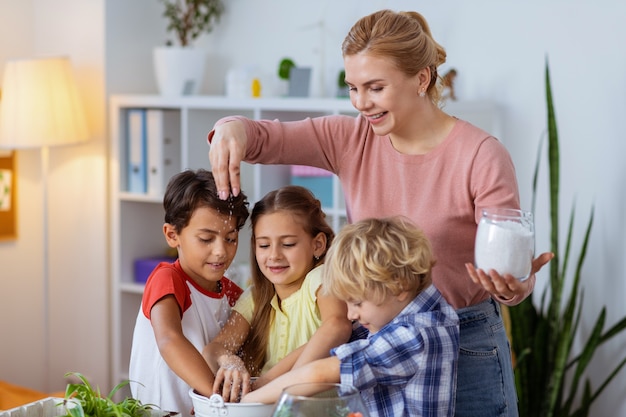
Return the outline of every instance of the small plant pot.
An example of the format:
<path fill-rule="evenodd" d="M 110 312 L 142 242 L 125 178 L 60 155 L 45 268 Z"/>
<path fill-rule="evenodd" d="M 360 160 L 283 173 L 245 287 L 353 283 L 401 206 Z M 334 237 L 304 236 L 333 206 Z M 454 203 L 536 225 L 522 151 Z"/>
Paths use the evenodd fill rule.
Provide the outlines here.
<path fill-rule="evenodd" d="M 154 67 L 158 90 L 161 95 L 169 96 L 194 95 L 199 93 L 204 77 L 206 58 L 206 52 L 200 49 L 165 46 L 163 47 L 156 47 L 153 52 Z"/>

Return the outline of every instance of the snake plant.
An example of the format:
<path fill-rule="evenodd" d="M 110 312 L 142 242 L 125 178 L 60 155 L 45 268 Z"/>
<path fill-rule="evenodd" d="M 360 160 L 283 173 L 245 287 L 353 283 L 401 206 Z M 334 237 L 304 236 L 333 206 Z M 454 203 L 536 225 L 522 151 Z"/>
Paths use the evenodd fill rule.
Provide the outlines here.
<path fill-rule="evenodd" d="M 515 375 L 519 404 L 520 417 L 588 417 L 591 406 L 626 363 L 626 357 L 621 359 L 607 373 L 603 382 L 597 387 L 593 387 L 585 372 L 598 347 L 626 329 L 626 316 L 605 331 L 606 307 L 602 308 L 591 332 L 583 343 L 581 352 L 575 352 L 573 348 L 583 311 L 583 288 L 581 284 L 581 272 L 586 255 L 593 222 L 594 213 L 592 208 L 581 247 L 577 259 L 570 259 L 574 229 L 575 205 L 571 209 L 564 248 L 561 252 L 559 226 L 560 222 L 559 195 L 559 140 L 550 80 L 549 66 L 546 59 L 545 78 L 547 113 L 547 150 L 549 173 L 549 188 L 551 236 L 551 250 L 555 255 L 550 264 L 549 284 L 544 291 L 537 308 L 530 296 L 517 306 L 510 308 L 512 346 L 515 359 Z M 543 143 L 542 139 L 534 173 L 532 206 L 534 211 L 538 175 Z M 567 269 L 571 263 L 574 268 L 572 274 Z M 571 285 L 564 285 L 571 279 Z"/>

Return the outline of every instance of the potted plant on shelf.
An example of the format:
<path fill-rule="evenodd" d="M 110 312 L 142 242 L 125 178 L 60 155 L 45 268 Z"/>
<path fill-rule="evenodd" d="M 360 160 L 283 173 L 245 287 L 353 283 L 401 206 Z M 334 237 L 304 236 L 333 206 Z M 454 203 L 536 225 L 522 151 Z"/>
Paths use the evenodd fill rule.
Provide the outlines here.
<path fill-rule="evenodd" d="M 154 51 L 154 62 L 158 88 L 160 93 L 164 95 L 186 95 L 198 93 L 203 79 L 206 57 L 205 51 L 193 48 L 193 43 L 200 35 L 211 33 L 224 12 L 223 0 L 159 0 L 164 6 L 163 16 L 167 19 L 167 31 L 174 34 L 175 42 L 168 40 L 165 46 L 156 47 Z"/>
<path fill-rule="evenodd" d="M 296 67 L 296 65 L 293 59 L 288 57 L 284 57 L 279 63 L 277 73 L 279 81 L 278 90 L 278 96 L 286 96 L 288 95 L 290 79 L 291 70 Z"/>

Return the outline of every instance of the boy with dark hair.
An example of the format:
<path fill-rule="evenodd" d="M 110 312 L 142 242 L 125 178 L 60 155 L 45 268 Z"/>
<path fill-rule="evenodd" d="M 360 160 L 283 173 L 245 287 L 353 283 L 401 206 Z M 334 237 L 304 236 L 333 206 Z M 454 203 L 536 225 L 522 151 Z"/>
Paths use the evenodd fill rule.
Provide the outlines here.
<path fill-rule="evenodd" d="M 164 195 L 165 222 L 163 231 L 167 244 L 178 251 L 178 259 L 173 263 L 161 262 L 151 274 L 146 283 L 134 331 L 130 363 L 131 390 L 133 397 L 147 404 L 155 404 L 164 410 L 175 411 L 188 415 L 193 408 L 189 392 L 191 386 L 202 395 L 211 396 L 215 378 L 201 354 L 203 347 L 217 335 L 228 318 L 232 307 L 243 290 L 223 275 L 236 255 L 239 232 L 249 216 L 247 197 L 243 194 L 223 201 L 218 198 L 212 173 L 202 169 L 196 171 L 186 170 L 171 178 Z"/>

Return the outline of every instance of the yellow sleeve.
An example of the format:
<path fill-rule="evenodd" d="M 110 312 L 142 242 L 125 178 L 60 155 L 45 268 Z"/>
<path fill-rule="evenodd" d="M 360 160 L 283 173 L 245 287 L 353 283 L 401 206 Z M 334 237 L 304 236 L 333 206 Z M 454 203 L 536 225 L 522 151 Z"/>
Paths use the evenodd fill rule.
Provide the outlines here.
<path fill-rule="evenodd" d="M 241 295 L 233 308 L 236 311 L 244 317 L 248 323 L 251 323 L 253 314 L 254 306 L 254 300 L 252 294 L 252 286 L 250 286 Z"/>
<path fill-rule="evenodd" d="M 313 269 L 307 274 L 306 278 L 303 283 L 303 289 L 308 295 L 312 300 L 316 300 L 317 296 L 315 295 L 322 284 L 322 264 Z"/>

